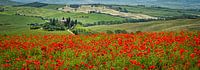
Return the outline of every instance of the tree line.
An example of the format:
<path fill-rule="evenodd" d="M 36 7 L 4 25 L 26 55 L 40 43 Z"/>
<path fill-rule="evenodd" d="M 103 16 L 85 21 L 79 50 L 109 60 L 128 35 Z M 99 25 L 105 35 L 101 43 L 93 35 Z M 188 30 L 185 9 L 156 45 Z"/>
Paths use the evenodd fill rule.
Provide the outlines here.
<path fill-rule="evenodd" d="M 159 19 L 131 19 L 127 18 L 127 19 L 121 21 L 117 20 L 113 21 L 98 21 L 93 23 L 89 23 L 83 24 L 81 25 L 85 27 L 91 26 L 100 25 L 110 25 L 117 24 L 130 23 L 143 22 L 154 21 Z"/>
<path fill-rule="evenodd" d="M 41 28 L 48 31 L 58 31 L 62 30 L 63 31 L 64 30 L 76 28 L 74 27 L 79 23 L 81 23 L 76 20 L 74 20 L 69 17 L 70 18 L 64 18 L 64 17 L 60 20 L 55 18 L 49 19 L 49 21 L 43 24 L 35 23 L 28 24 L 30 25 L 30 29 L 40 29 Z"/>
<path fill-rule="evenodd" d="M 0 12 L 4 12 L 6 10 L 4 8 L 0 8 Z"/>
<path fill-rule="evenodd" d="M 154 21 L 165 20 L 169 20 L 184 19 L 193 19 L 200 18 L 200 16 L 187 14 L 183 14 L 182 16 L 178 16 L 168 17 L 159 17 L 156 19 L 136 19 L 126 18 L 126 19 L 121 21 L 117 20 L 113 21 L 98 21 L 93 23 L 89 23 L 83 24 L 81 25 L 85 27 L 91 26 L 100 25 L 111 25 L 116 24 L 131 23 L 145 22 Z"/>

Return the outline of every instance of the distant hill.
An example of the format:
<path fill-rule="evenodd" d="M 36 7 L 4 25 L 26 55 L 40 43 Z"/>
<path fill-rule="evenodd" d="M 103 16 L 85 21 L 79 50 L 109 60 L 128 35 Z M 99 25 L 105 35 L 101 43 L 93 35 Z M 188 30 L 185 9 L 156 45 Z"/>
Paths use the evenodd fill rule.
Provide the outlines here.
<path fill-rule="evenodd" d="M 174 8 L 179 8 L 183 9 L 181 8 L 188 9 L 188 8 L 192 9 L 190 8 L 194 9 L 198 8 L 199 10 L 200 6 L 200 0 L 11 0 L 14 1 L 28 3 L 33 2 L 37 2 L 35 1 L 44 3 L 59 4 L 95 4 L 99 3 L 104 4 L 112 4 L 127 5 L 150 5 L 148 6 L 153 5 L 165 7 Z"/>
<path fill-rule="evenodd" d="M 33 7 L 40 8 L 53 9 L 57 9 L 65 6 L 66 5 L 58 4 L 50 4 L 37 2 L 31 2 L 33 3 L 29 3 L 21 5 L 16 5 L 14 6 L 21 7 L 21 6 L 28 7 Z"/>
<path fill-rule="evenodd" d="M 29 3 L 21 5 L 16 5 L 19 6 L 23 6 L 34 7 L 38 7 L 36 8 L 47 6 L 48 4 L 36 2 L 31 2 L 33 3 Z"/>
<path fill-rule="evenodd" d="M 0 5 L 19 5 L 24 3 L 14 1 L 8 0 L 0 0 Z"/>

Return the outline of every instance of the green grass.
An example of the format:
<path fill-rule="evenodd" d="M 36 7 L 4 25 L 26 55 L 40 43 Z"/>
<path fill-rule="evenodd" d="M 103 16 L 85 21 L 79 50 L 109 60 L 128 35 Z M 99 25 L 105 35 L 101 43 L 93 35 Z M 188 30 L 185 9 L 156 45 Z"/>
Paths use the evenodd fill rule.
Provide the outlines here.
<path fill-rule="evenodd" d="M 196 31 L 200 30 L 199 28 L 200 26 L 200 19 L 177 19 L 177 20 L 161 21 L 144 22 L 138 23 L 127 23 L 123 24 L 109 25 L 105 25 L 95 26 L 87 27 L 85 28 L 90 29 L 94 31 L 101 32 L 105 32 L 107 30 L 111 30 L 113 31 L 119 29 L 127 30 L 129 32 L 143 31 L 145 32 L 160 31 L 181 31 L 183 30 Z"/>
<path fill-rule="evenodd" d="M 94 14 L 78 13 L 69 13 L 56 10 L 50 9 L 39 8 L 29 7 L 11 7 L 9 6 L 5 7 L 4 5 L 4 8 L 8 11 L 2 12 L 0 12 L 0 14 L 12 15 L 17 14 L 15 13 L 22 14 L 28 16 L 39 16 L 47 18 L 55 18 L 62 19 L 64 17 L 70 17 L 74 19 L 76 19 L 84 24 L 87 23 L 91 23 L 99 21 L 112 21 L 119 20 L 117 21 L 125 20 L 125 18 L 118 17 L 104 14 Z M 88 18 L 85 18 L 86 17 Z"/>
<path fill-rule="evenodd" d="M 134 13 L 144 14 L 157 17 L 170 16 L 180 16 L 184 14 L 194 14 L 199 15 L 200 13 L 200 12 L 194 11 L 188 11 L 179 9 L 175 9 L 163 8 L 150 7 L 138 6 L 117 6 L 119 7 L 126 8 L 129 12 Z"/>
<path fill-rule="evenodd" d="M 30 30 L 30 27 L 26 24 L 35 23 L 44 23 L 44 21 L 38 18 L 29 17 L 21 16 L 4 15 L 3 15 L 0 15 L 0 34 L 4 35 L 4 34 L 8 35 L 23 34 L 28 34 L 26 35 L 33 34 L 39 34 L 37 33 L 44 34 L 50 34 L 48 33 L 55 34 L 68 34 L 68 32 L 66 31 L 50 31 L 52 32 L 41 30 Z"/>
<path fill-rule="evenodd" d="M 45 17 L 60 13 L 61 14 L 64 12 L 49 9 L 38 8 L 30 7 L 14 7 L 8 6 L 4 6 L 2 7 L 6 9 L 4 10 L 8 10 L 4 12 L 0 12 L 0 14 L 6 13 L 7 14 L 13 15 L 17 13 L 22 15 L 31 16 L 38 16 Z"/>
<path fill-rule="evenodd" d="M 93 13 L 93 14 L 79 13 L 69 13 L 61 14 L 60 13 L 50 16 L 49 17 L 49 18 L 53 16 L 56 18 L 60 18 L 61 19 L 63 17 L 71 17 L 73 19 L 77 19 L 77 20 L 82 22 L 83 24 L 96 22 L 99 21 L 120 21 L 125 20 L 125 18 L 117 17 L 104 14 L 97 14 Z"/>

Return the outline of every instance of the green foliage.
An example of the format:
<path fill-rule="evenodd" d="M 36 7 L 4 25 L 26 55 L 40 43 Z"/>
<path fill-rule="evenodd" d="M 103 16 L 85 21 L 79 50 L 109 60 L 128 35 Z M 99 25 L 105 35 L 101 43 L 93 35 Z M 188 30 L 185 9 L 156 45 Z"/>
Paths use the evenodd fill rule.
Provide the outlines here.
<path fill-rule="evenodd" d="M 0 7 L 0 12 L 4 12 L 5 10 L 5 9 Z"/>
<path fill-rule="evenodd" d="M 39 18 L 33 17 L 20 16 L 14 15 L 4 15 L 0 14 L 0 35 L 19 35 L 23 34 L 27 35 L 34 34 L 39 34 L 37 33 L 42 34 L 69 34 L 69 32 L 65 31 L 45 31 L 40 29 L 36 30 L 32 30 L 30 29 L 30 25 L 26 25 L 32 23 L 40 23 L 41 27 L 42 26 L 41 24 L 45 23 L 45 21 Z"/>
<path fill-rule="evenodd" d="M 122 21 L 116 21 L 118 20 L 114 21 L 100 21 L 92 23 L 83 24 L 84 27 L 92 26 L 99 25 L 112 25 L 117 24 L 130 23 L 143 22 L 153 21 L 160 20 L 167 20 L 165 19 L 127 19 L 129 18 L 126 19 Z M 175 17 L 174 19 L 176 19 Z M 168 18 L 168 20 L 169 20 L 169 19 Z"/>
<path fill-rule="evenodd" d="M 110 30 L 106 30 L 106 33 L 109 34 L 114 34 L 114 32 Z"/>
<path fill-rule="evenodd" d="M 72 30 L 73 33 L 77 35 L 80 34 L 82 34 L 87 35 L 97 33 L 88 29 L 80 28 L 76 28 Z"/>
<path fill-rule="evenodd" d="M 49 22 L 47 22 L 43 25 L 43 29 L 49 31 L 56 31 L 68 29 L 73 29 L 78 23 L 78 21 L 77 20 L 73 20 L 70 18 L 64 18 L 64 16 L 62 20 L 59 20 L 54 18 L 49 20 Z"/>
<path fill-rule="evenodd" d="M 78 8 L 82 5 L 75 4 L 70 5 L 71 8 Z"/>
<path fill-rule="evenodd" d="M 49 31 L 57 31 L 62 30 L 60 31 L 65 30 L 65 28 L 63 24 L 57 19 L 53 18 L 54 19 L 50 19 L 48 23 L 47 21 L 43 26 L 43 29 Z"/>
<path fill-rule="evenodd" d="M 27 25 L 30 25 L 30 29 L 35 30 L 36 29 L 40 29 L 41 27 L 41 25 L 37 23 L 32 23 Z"/>
<path fill-rule="evenodd" d="M 125 30 L 115 30 L 115 32 L 114 30 L 115 34 L 122 34 L 120 33 L 124 34 L 129 33 Z"/>
<path fill-rule="evenodd" d="M 94 31 L 102 32 L 106 32 L 106 30 L 110 30 L 113 31 L 118 29 L 123 30 L 125 30 L 129 32 L 134 32 L 138 31 L 147 32 L 162 31 L 179 31 L 183 30 L 194 31 L 199 31 L 200 29 L 199 27 L 200 23 L 200 19 L 178 19 L 174 20 L 168 20 L 162 21 L 164 20 L 156 21 L 145 22 L 133 23 L 126 23 L 122 24 L 108 25 L 100 25 L 87 27 L 85 28 L 92 29 Z"/>
<path fill-rule="evenodd" d="M 27 7 L 16 7 L 4 6 L 1 8 L 5 8 L 6 12 L 0 12 L 0 14 L 4 14 L 11 15 L 17 14 L 23 16 L 39 17 L 42 18 L 55 18 L 62 19 L 64 17 L 71 17 L 71 19 L 75 19 L 80 20 L 78 21 L 84 24 L 91 23 L 92 23 L 100 21 L 121 21 L 125 20 L 125 18 L 114 16 L 109 15 L 105 14 L 100 14 L 94 13 L 90 14 L 84 13 L 69 13 L 56 10 L 50 9 L 41 8 Z M 99 18 L 99 17 L 103 17 L 104 18 Z"/>

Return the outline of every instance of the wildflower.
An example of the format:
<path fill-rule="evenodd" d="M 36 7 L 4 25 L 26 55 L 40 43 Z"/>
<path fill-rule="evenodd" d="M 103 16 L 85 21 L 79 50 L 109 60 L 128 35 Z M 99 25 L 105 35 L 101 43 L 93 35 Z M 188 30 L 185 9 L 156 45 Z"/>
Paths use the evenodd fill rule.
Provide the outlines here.
<path fill-rule="evenodd" d="M 179 53 L 180 53 L 181 56 L 185 50 L 184 49 L 180 49 Z"/>
<path fill-rule="evenodd" d="M 193 53 L 189 55 L 191 56 L 190 57 L 193 59 L 195 56 L 195 54 Z"/>
<path fill-rule="evenodd" d="M 128 68 L 126 67 L 124 67 L 124 70 L 128 70 Z"/>
<path fill-rule="evenodd" d="M 155 66 L 153 65 L 148 67 L 150 68 L 148 69 L 155 69 Z"/>

